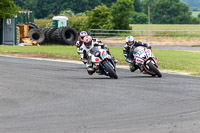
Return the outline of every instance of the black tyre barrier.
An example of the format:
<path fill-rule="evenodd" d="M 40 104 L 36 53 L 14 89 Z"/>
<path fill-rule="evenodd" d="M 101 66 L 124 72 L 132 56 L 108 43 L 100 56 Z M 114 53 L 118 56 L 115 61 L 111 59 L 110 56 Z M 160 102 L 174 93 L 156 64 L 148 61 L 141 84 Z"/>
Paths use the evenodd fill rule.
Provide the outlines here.
<path fill-rule="evenodd" d="M 58 29 L 59 28 L 52 28 L 50 29 L 46 32 L 45 37 L 47 41 L 47 42 L 52 43 L 54 42 L 52 35 L 53 35 L 54 31 Z"/>
<path fill-rule="evenodd" d="M 78 38 L 78 33 L 74 28 L 66 27 L 62 27 L 58 28 L 41 28 L 35 29 L 37 28 L 32 28 L 29 32 L 29 37 L 33 40 L 41 44 L 42 43 L 56 43 L 68 45 L 72 45 L 75 44 Z"/>
<path fill-rule="evenodd" d="M 49 33 L 51 29 L 52 28 L 47 28 L 46 32 L 44 33 L 45 35 L 45 40 L 46 42 L 50 42 L 48 39 Z"/>
<path fill-rule="evenodd" d="M 33 28 L 29 31 L 29 38 L 35 41 L 40 44 L 44 42 L 45 38 L 45 35 L 43 34 L 44 33 L 39 30 L 40 29 Z"/>
<path fill-rule="evenodd" d="M 71 45 L 75 44 L 78 38 L 78 32 L 73 28 L 67 27 L 62 30 L 62 35 L 61 33 L 62 36 L 62 40 L 63 38 L 64 43 Z"/>
<path fill-rule="evenodd" d="M 25 24 L 29 26 L 29 30 L 33 29 L 34 28 L 38 29 L 39 28 L 36 24 L 32 23 L 27 23 Z"/>
<path fill-rule="evenodd" d="M 52 38 L 54 41 L 62 44 L 71 45 L 75 44 L 78 38 L 78 33 L 74 28 L 66 27 L 61 27 L 56 30 L 54 32 L 52 36 Z"/>
<path fill-rule="evenodd" d="M 54 42 L 62 44 L 64 44 L 61 34 L 62 31 L 64 27 L 61 27 L 57 29 L 53 32 L 52 37 L 53 41 L 54 39 Z"/>
<path fill-rule="evenodd" d="M 44 43 L 48 42 L 46 35 L 46 33 L 51 29 L 49 28 L 39 28 L 42 33 L 44 34 L 45 38 L 44 42 L 46 42 Z"/>

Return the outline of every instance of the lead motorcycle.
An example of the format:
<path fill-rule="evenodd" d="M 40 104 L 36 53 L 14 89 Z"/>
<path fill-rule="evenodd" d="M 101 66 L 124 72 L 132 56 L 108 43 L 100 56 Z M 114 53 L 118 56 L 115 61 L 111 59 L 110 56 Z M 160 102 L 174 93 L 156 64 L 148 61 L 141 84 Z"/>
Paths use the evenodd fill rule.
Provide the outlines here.
<path fill-rule="evenodd" d="M 118 61 L 114 61 L 114 60 L 108 53 L 106 49 L 94 49 L 96 50 L 92 50 L 94 51 L 88 54 L 88 58 L 91 62 L 93 64 L 93 68 L 97 74 L 102 75 L 110 76 L 110 78 L 118 79 L 118 75 L 116 73 L 116 62 Z"/>
<path fill-rule="evenodd" d="M 138 65 L 141 72 L 143 72 L 150 75 L 155 76 L 157 75 L 158 77 L 162 77 L 162 75 L 158 69 L 158 63 L 156 59 L 151 50 L 151 49 L 141 46 L 139 46 L 135 48 L 133 52 L 133 54 L 135 59 L 136 65 Z"/>

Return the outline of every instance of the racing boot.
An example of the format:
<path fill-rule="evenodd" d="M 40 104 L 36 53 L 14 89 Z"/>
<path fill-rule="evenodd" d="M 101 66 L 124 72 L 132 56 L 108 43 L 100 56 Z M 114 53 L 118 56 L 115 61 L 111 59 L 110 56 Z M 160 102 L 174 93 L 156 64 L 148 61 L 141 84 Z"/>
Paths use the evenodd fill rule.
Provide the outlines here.
<path fill-rule="evenodd" d="M 129 67 L 131 72 L 133 72 L 139 68 L 135 63 L 134 59 L 130 64 Z"/>
<path fill-rule="evenodd" d="M 85 64 L 89 61 L 85 58 L 82 58 L 81 61 Z"/>
<path fill-rule="evenodd" d="M 87 70 L 89 75 L 93 75 L 94 71 L 95 72 L 94 68 L 90 68 L 90 66 Z"/>
<path fill-rule="evenodd" d="M 116 57 L 112 57 L 113 60 L 115 64 L 119 61 L 114 58 Z"/>
<path fill-rule="evenodd" d="M 94 69 L 92 64 L 86 64 L 87 70 L 89 75 L 92 75 L 95 71 L 95 69 Z"/>

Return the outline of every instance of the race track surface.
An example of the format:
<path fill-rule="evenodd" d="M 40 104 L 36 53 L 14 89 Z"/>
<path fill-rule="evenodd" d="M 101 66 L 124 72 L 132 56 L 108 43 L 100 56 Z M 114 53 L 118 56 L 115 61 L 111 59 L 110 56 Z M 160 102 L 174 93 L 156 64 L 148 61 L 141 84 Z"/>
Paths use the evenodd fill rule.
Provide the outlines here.
<path fill-rule="evenodd" d="M 96 74 L 89 76 L 86 71 L 85 66 L 81 64 L 63 62 L 47 61 L 29 59 L 5 57 L 0 56 L 0 133 L 200 133 L 200 77 L 186 76 L 163 73 L 163 78 L 156 78 L 136 72 L 132 73 L 127 69 L 117 68 L 117 72 L 119 79 L 115 80 L 105 76 L 100 76 Z"/>

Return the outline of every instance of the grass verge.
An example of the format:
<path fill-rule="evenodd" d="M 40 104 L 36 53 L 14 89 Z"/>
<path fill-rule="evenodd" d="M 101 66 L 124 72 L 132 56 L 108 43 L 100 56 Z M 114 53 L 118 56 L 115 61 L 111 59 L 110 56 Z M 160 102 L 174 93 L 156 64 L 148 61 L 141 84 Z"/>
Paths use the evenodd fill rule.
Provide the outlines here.
<path fill-rule="evenodd" d="M 157 58 L 159 65 L 159 69 L 164 70 L 178 71 L 181 72 L 188 73 L 192 75 L 199 75 L 200 77 L 200 52 L 176 51 L 178 50 L 159 50 L 153 49 L 154 54 Z M 70 59 L 80 60 L 80 56 L 77 54 L 75 46 L 44 46 L 36 47 L 32 46 L 28 47 L 12 46 L 0 46 L 0 53 L 3 54 L 11 54 L 22 53 L 26 54 L 26 56 L 33 54 L 31 53 L 38 54 L 45 54 L 49 55 L 49 57 L 61 58 Z M 114 56 L 119 62 L 119 64 L 125 64 L 129 64 L 125 62 L 123 54 L 123 48 L 121 47 L 110 47 L 110 51 L 113 57 Z"/>
<path fill-rule="evenodd" d="M 193 45 L 190 47 L 200 47 L 200 45 Z"/>

